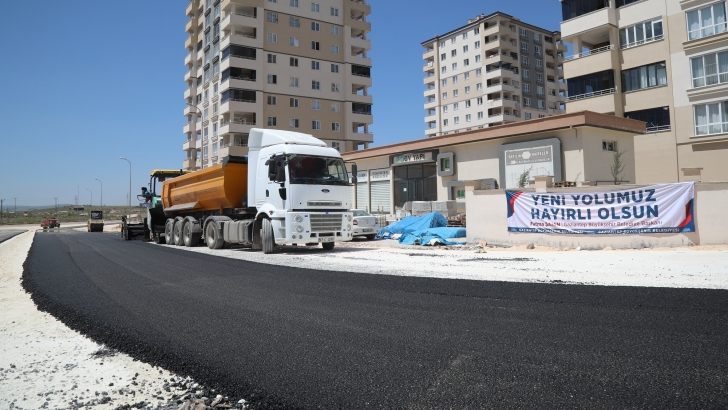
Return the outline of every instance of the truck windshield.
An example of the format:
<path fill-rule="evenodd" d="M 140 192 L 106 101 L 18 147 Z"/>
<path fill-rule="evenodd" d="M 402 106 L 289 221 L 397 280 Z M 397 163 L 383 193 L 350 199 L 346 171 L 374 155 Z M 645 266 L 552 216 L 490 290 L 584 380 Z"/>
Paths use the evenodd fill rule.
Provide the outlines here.
<path fill-rule="evenodd" d="M 338 158 L 297 155 L 289 160 L 289 171 L 291 184 L 311 184 L 334 185 L 348 185 L 348 179 L 346 170 L 342 159 Z"/>

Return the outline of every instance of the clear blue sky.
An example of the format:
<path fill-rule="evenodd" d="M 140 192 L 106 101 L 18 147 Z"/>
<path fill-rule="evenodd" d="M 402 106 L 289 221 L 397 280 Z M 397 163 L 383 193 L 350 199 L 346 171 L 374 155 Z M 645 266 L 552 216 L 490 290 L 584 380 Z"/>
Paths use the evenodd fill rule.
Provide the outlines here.
<path fill-rule="evenodd" d="M 129 187 L 129 165 L 120 156 L 131 159 L 133 196 L 148 182 L 148 172 L 155 168 L 180 168 L 183 157 L 183 108 L 186 7 L 186 0 L 129 0 L 121 2 L 81 0 L 38 0 L 30 10 L 26 3 L 18 1 L 5 2 L 0 18 L 0 36 L 5 39 L 6 48 L 0 61 L 0 76 L 5 79 L 0 101 L 0 197 L 12 208 L 15 196 L 19 205 L 52 205 L 54 196 L 61 203 L 73 203 L 79 185 L 81 193 L 80 203 L 89 204 L 92 189 L 94 205 L 100 202 L 100 185 L 96 178 L 103 181 L 104 204 L 124 204 Z M 526 22 L 551 30 L 559 30 L 561 4 L 556 0 L 513 0 L 501 3 L 472 0 L 442 1 L 369 0 L 371 4 L 373 79 L 374 145 L 384 145 L 424 137 L 422 50 L 420 42 L 459 27 L 478 14 L 500 11 L 516 16 Z"/>

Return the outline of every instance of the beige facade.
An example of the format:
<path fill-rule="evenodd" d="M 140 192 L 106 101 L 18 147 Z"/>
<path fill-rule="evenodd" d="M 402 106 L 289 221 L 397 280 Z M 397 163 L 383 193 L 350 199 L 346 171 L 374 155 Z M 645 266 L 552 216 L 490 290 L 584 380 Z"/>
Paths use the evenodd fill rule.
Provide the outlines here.
<path fill-rule="evenodd" d="M 562 73 L 563 54 L 567 49 L 561 42 L 559 33 L 527 24 L 512 16 L 497 12 L 487 16 L 479 16 L 461 27 L 423 42 L 424 51 L 423 58 L 426 136 L 431 137 L 564 113 L 566 86 Z"/>
<path fill-rule="evenodd" d="M 187 122 L 182 129 L 187 138 L 182 147 L 188 156 L 183 162 L 183 169 L 193 170 L 216 164 L 226 155 L 247 155 L 247 135 L 253 127 L 284 129 L 311 134 L 343 152 L 366 148 L 374 140 L 369 128 L 372 123 L 371 60 L 366 56 L 372 45 L 367 37 L 372 25 L 365 20 L 372 9 L 362 0 L 320 0 L 316 2 L 293 0 L 266 1 L 262 0 L 192 0 L 186 10 L 190 19 L 185 27 L 189 35 L 185 43 L 188 53 L 185 60 L 188 70 L 184 78 L 188 86 L 184 93 Z"/>
<path fill-rule="evenodd" d="M 728 101 L 728 53 L 722 54 L 724 77 L 717 61 L 721 52 L 728 51 L 728 38 L 725 1 L 693 0 L 616 0 L 607 2 L 591 1 L 594 10 L 582 7 L 579 0 L 561 0 L 564 20 L 561 24 L 562 39 L 573 45 L 572 55 L 565 58 L 564 73 L 570 87 L 566 105 L 567 112 L 577 112 L 585 109 L 647 121 L 647 134 L 634 136 L 637 183 L 657 183 L 695 180 L 710 181 L 727 181 L 728 174 L 728 118 L 723 119 L 721 108 L 724 101 Z"/>
<path fill-rule="evenodd" d="M 579 184 L 612 185 L 614 181 L 610 168 L 614 160 L 614 152 L 605 148 L 613 144 L 628 148 L 622 159 L 625 166 L 621 175 L 625 184 L 635 182 L 634 136 L 644 134 L 645 126 L 642 122 L 587 111 L 543 118 L 383 146 L 343 154 L 344 160 L 356 162 L 359 174 L 355 202 L 357 208 L 380 214 L 395 215 L 407 201 L 434 201 L 457 200 L 461 211 L 465 210 L 464 186 L 468 181 L 479 181 L 494 188 L 512 188 L 513 178 L 519 176 L 508 169 L 505 157 L 513 150 L 543 151 L 542 147 L 551 147 L 552 169 L 547 169 L 547 164 L 534 162 L 530 170 L 530 177 L 554 175 L 557 182 L 567 181 Z M 381 197 L 386 192 L 386 199 Z"/>

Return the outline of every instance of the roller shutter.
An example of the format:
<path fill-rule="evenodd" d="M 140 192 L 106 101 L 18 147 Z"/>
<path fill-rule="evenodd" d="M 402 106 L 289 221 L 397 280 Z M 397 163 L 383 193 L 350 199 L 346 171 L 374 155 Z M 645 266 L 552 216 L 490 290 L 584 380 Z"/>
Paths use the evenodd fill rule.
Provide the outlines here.
<path fill-rule="evenodd" d="M 368 186 L 367 182 L 359 182 L 356 187 L 357 205 L 357 209 L 368 210 L 369 201 L 368 194 Z"/>
<path fill-rule="evenodd" d="M 375 182 L 371 182 L 371 213 L 375 213 L 390 214 L 391 211 L 390 206 L 390 202 L 391 186 L 390 181 L 379 181 Z"/>

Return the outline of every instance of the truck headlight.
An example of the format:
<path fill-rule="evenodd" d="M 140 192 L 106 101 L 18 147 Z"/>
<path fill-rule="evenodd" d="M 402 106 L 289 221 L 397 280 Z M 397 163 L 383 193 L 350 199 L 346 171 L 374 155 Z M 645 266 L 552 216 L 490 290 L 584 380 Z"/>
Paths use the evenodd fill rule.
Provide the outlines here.
<path fill-rule="evenodd" d="M 300 233 L 303 232 L 303 227 L 301 225 L 297 225 L 295 226 L 296 232 Z"/>
<path fill-rule="evenodd" d="M 303 221 L 303 217 L 300 215 L 295 215 L 294 217 L 294 221 L 297 223 L 301 223 Z"/>
<path fill-rule="evenodd" d="M 352 220 L 352 216 L 353 215 L 349 214 L 347 219 L 348 219 L 349 222 L 353 221 Z"/>
<path fill-rule="evenodd" d="M 350 224 L 348 225 L 347 226 L 347 230 L 351 231 L 352 227 Z"/>

